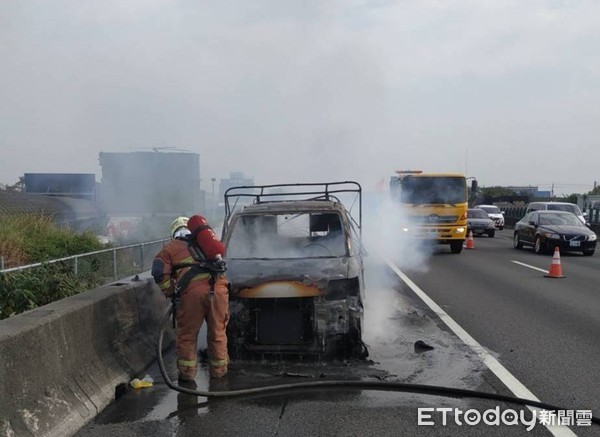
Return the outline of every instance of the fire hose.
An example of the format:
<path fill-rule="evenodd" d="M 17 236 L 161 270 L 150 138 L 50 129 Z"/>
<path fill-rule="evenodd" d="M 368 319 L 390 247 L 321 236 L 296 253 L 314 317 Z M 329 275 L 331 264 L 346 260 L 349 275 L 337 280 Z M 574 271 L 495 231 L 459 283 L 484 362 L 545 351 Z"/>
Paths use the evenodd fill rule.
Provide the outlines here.
<path fill-rule="evenodd" d="M 404 392 L 446 397 L 480 399 L 491 400 L 552 411 L 565 410 L 573 410 L 538 401 L 517 397 L 471 390 L 439 386 L 389 381 L 341 380 L 330 380 L 282 384 L 225 391 L 203 391 L 182 387 L 172 382 L 166 370 L 162 353 L 165 333 L 169 325 L 170 317 L 175 312 L 172 305 L 167 312 L 161 325 L 157 348 L 157 357 L 160 372 L 167 386 L 174 390 L 185 394 L 210 398 L 228 398 L 269 393 L 276 393 L 315 389 L 334 388 L 348 388 L 364 390 Z M 592 416 L 591 422 L 600 426 L 600 418 Z"/>

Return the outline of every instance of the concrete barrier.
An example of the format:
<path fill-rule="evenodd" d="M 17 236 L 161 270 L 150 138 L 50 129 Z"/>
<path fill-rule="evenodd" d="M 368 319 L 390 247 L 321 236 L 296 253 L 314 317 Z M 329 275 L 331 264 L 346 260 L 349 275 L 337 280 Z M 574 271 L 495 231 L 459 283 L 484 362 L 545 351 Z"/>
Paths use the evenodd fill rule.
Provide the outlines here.
<path fill-rule="evenodd" d="M 5 320 L 0 321 L 0 435 L 15 436 L 59 436 L 72 435 L 90 420 L 114 399 L 117 388 L 130 381 L 131 377 L 139 376 L 154 360 L 159 327 L 169 304 L 146 273 L 137 281 L 122 281 L 82 293 Z"/>

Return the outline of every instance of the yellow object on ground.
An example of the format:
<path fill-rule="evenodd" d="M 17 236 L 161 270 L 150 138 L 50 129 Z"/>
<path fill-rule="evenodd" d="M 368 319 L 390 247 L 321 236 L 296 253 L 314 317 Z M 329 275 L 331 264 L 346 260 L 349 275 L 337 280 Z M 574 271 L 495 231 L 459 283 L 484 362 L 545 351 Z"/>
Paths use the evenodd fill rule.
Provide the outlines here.
<path fill-rule="evenodd" d="M 136 378 L 131 381 L 130 384 L 135 389 L 151 387 L 153 386 L 153 378 L 148 375 L 147 375 L 142 379 Z"/>

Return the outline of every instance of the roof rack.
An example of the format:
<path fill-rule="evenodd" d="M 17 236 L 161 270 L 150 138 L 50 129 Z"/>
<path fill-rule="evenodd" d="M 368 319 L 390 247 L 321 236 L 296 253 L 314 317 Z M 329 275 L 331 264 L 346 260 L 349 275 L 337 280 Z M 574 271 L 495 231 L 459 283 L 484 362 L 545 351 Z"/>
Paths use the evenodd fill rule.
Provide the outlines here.
<path fill-rule="evenodd" d="M 293 200 L 322 200 L 326 201 L 331 200 L 342 203 L 336 194 L 343 193 L 356 193 L 358 198 L 358 222 L 355 222 L 360 230 L 362 226 L 362 187 L 358 182 L 352 181 L 340 181 L 338 182 L 310 183 L 278 184 L 247 186 L 238 186 L 227 189 L 224 195 L 225 211 L 224 224 L 223 229 L 225 229 L 234 210 L 241 198 L 252 199 L 252 204 L 272 202 L 281 202 Z M 232 200 L 235 199 L 235 201 L 232 208 Z M 354 204 L 348 209 L 351 210 Z"/>

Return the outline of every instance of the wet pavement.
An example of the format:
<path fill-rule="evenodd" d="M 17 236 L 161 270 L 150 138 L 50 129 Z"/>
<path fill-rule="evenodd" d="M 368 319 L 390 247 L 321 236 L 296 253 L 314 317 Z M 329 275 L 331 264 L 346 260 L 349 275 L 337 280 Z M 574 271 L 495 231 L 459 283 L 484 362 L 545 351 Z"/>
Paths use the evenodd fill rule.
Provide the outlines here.
<path fill-rule="evenodd" d="M 417 407 L 445 407 L 484 410 L 497 407 L 519 411 L 518 407 L 497 402 L 382 391 L 337 388 L 333 389 L 315 389 L 223 399 L 199 397 L 177 393 L 166 386 L 156 365 L 146 371 L 156 380 L 154 387 L 143 389 L 125 389 L 120 397 L 77 434 L 81 437 L 147 435 L 185 436 L 190 435 L 353 435 L 455 435 L 549 435 L 544 427 L 537 426 L 529 433 L 521 426 L 501 427 L 455 425 L 442 426 L 439 416 L 435 426 L 418 426 Z M 336 380 L 391 381 L 442 386 L 505 394 L 510 394 L 485 368 L 475 355 L 452 334 L 445 330 L 412 295 L 396 282 L 392 287 L 372 288 L 366 302 L 377 302 L 378 307 L 366 308 L 364 339 L 369 347 L 369 359 L 331 362 L 261 361 L 231 362 L 229 375 L 223 380 L 209 380 L 206 365 L 202 365 L 196 378 L 197 390 L 220 391 L 298 382 Z M 175 357 L 172 351 L 164 357 L 170 377 L 176 382 Z M 420 340 L 431 348 L 414 345 Z"/>

